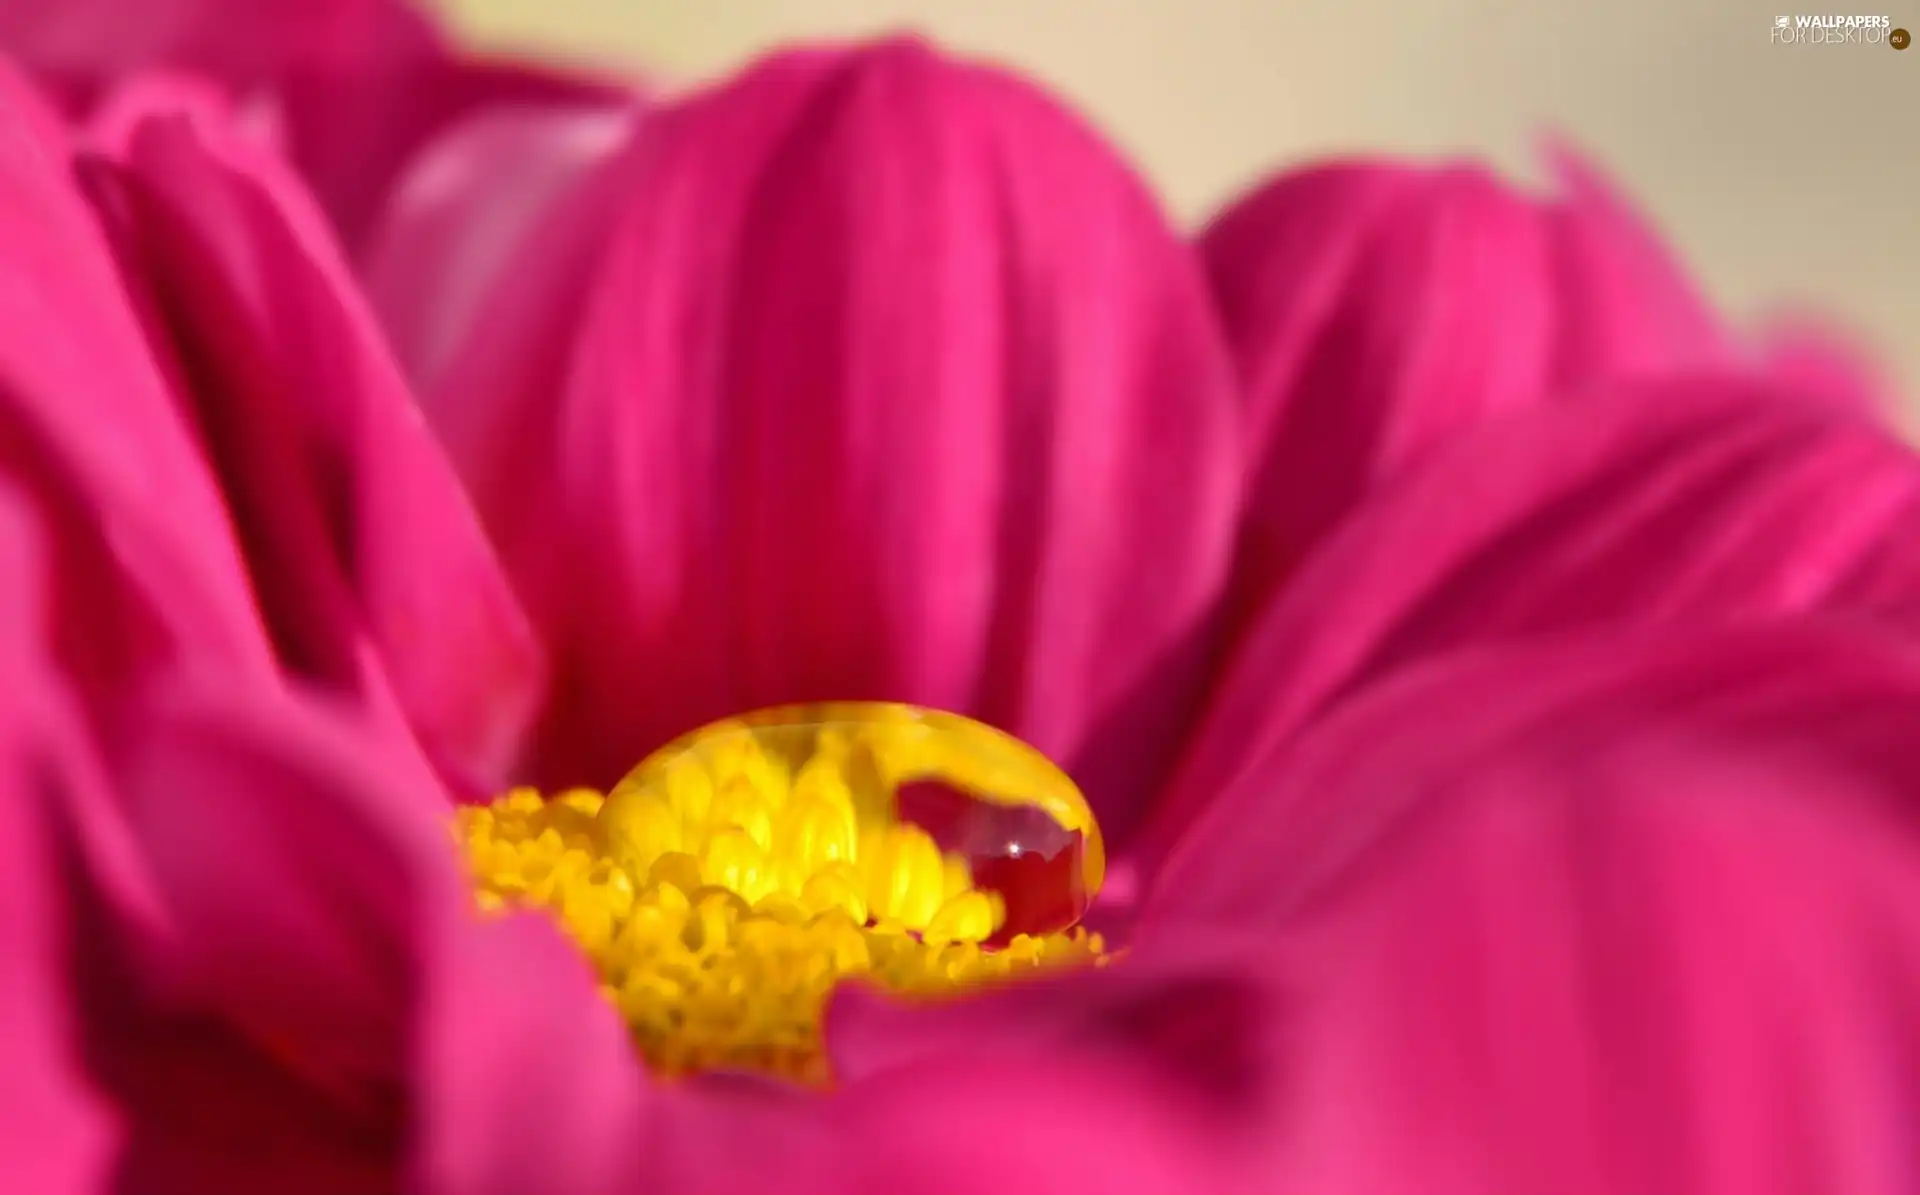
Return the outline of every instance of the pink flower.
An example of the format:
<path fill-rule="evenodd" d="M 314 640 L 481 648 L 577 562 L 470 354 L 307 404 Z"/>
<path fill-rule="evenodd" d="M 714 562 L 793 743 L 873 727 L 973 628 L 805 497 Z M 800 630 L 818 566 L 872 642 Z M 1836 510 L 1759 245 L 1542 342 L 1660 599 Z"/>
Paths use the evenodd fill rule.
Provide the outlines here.
<path fill-rule="evenodd" d="M 111 126 L 78 139 L 0 74 L 0 420 L 0 901 L 9 1092 L 0 1138 L 6 1190 L 594 1192 L 1341 1192 L 1905 1190 L 1920 1069 L 1904 1051 L 1920 948 L 1911 771 L 1920 664 L 1906 643 L 1920 604 L 1920 467 L 1859 411 L 1730 357 L 1639 359 L 1598 315 L 1551 341 L 1583 364 L 1528 374 L 1542 341 L 1471 316 L 1472 369 L 1431 354 L 1434 383 L 1397 388 L 1385 433 L 1366 372 L 1407 340 L 1348 356 L 1361 430 L 1330 443 L 1379 464 L 1283 572 L 1245 589 L 1269 462 L 1297 450 L 1215 288 L 1139 183 L 1090 132 L 1024 83 L 898 44 L 778 56 L 717 91 L 663 108 L 528 213 L 471 308 L 415 366 L 425 421 L 319 207 L 212 103 L 130 91 Z M 580 955 L 541 917 L 478 918 L 445 833 L 453 802 L 521 779 L 606 784 L 668 737 L 710 718 L 785 701 L 915 700 L 999 723 L 1067 764 L 1142 884 L 1123 961 L 931 1005 L 844 992 L 829 1009 L 830 1094 L 714 1077 L 669 1084 L 646 1073 Z M 1606 224 L 1590 263 L 1655 298 L 1671 285 L 1639 233 Z M 467 257 L 456 227 L 431 281 Z M 1318 336 L 1275 316 L 1274 345 Z"/>

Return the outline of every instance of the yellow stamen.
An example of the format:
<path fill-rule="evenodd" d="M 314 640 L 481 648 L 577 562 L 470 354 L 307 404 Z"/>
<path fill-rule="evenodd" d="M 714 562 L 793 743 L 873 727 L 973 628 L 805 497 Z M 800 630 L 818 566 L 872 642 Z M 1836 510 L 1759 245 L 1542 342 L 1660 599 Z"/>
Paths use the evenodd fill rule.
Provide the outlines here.
<path fill-rule="evenodd" d="M 1098 828 L 1079 791 L 1049 760 L 1019 741 L 963 717 L 886 703 L 837 703 L 766 711 L 702 728 L 651 755 L 607 795 L 576 789 L 548 799 L 526 788 L 457 814 L 456 829 L 483 909 L 538 908 L 552 912 L 588 955 L 651 1068 L 666 1076 L 710 1070 L 757 1070 L 816 1085 L 829 1080 L 818 1025 L 824 1002 L 841 979 L 863 979 L 904 995 L 939 996 L 1050 965 L 1105 962 L 1101 938 L 1067 925 L 1009 926 L 1007 894 L 981 882 L 975 871 L 995 861 L 978 844 L 1018 856 L 1021 833 L 992 821 L 997 811 L 1038 810 L 1072 843 L 1067 891 L 1055 894 L 1075 918 L 1099 887 L 1104 865 Z M 935 834 L 901 816 L 902 785 L 935 780 L 972 799 L 949 829 L 976 845 L 943 850 Z"/>

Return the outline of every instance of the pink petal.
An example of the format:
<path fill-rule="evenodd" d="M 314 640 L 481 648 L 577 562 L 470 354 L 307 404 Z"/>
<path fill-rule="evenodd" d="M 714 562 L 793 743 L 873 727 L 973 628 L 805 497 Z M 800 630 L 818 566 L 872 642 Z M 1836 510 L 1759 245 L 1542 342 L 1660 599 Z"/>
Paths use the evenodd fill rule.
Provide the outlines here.
<path fill-rule="evenodd" d="M 371 751 L 350 714 L 304 710 L 290 703 L 196 688 L 165 696 L 145 707 L 151 731 L 114 767 L 136 832 L 165 897 L 180 952 L 171 981 L 185 1000 L 231 1005 L 239 1018 L 260 1018 L 259 1037 L 313 1040 L 334 1033 L 313 1061 L 351 1068 L 360 1054 L 393 1057 L 409 991 L 411 942 L 423 906 L 457 900 L 458 879 L 438 816 L 444 807 L 430 777 L 416 770 L 405 753 Z"/>
<path fill-rule="evenodd" d="M 1899 396 L 1886 375 L 1883 364 L 1846 332 L 1818 316 L 1790 313 L 1777 316 L 1768 323 L 1761 343 L 1769 373 L 1809 393 L 1828 397 L 1837 407 L 1856 410 L 1869 415 L 1890 418 L 1898 415 Z"/>
<path fill-rule="evenodd" d="M 58 914 L 55 839 L 45 826 L 40 800 L 19 781 L 30 773 L 11 743 L 0 743 L 0 869 L 0 950 L 8 962 L 0 978 L 0 1061 L 9 1077 L 0 1098 L 0 1182 L 9 1190 L 61 1195 L 104 1190 L 112 1168 L 116 1143 L 111 1113 L 87 1081 L 73 1047 L 74 1019 L 61 967 L 71 942 L 70 928 Z"/>
<path fill-rule="evenodd" d="M 387 206 L 419 155 L 466 118 L 487 113 L 534 110 L 595 112 L 633 102 L 634 90 L 626 85 L 528 63 L 466 59 L 445 51 L 434 57 L 347 66 L 303 67 L 276 80 L 270 93 L 287 131 L 288 153 L 304 180 L 313 188 L 343 241 L 357 258 L 371 233 L 382 225 Z"/>
<path fill-rule="evenodd" d="M 81 72 L 102 78 L 168 63 L 223 74 L 251 74 L 295 62 L 348 62 L 416 53 L 434 43 L 431 28 L 408 4 L 396 0 L 306 0 L 290 4 L 262 4 L 247 0 L 148 0 L 133 6 L 110 0 L 11 0 L 0 14 L 0 47 L 31 68 Z"/>
<path fill-rule="evenodd" d="M 645 1189 L 715 1195 L 758 1195 L 773 1184 L 792 1195 L 991 1195 L 1012 1190 L 1035 1195 L 1194 1195 L 1267 1189 L 1241 1183 L 1212 1155 L 1182 1107 L 1130 1076 L 1083 1062 L 1028 1058 L 953 1059 L 938 1066 L 902 1068 L 815 1101 L 782 1104 L 740 1099 L 735 1091 L 693 1108 L 684 1107 L 661 1127 L 658 1165 Z"/>
<path fill-rule="evenodd" d="M 1920 472 L 1910 451 L 1875 426 L 1752 382 L 1720 380 L 1627 385 L 1577 401 L 1551 403 L 1464 435 L 1358 510 L 1262 614 L 1237 650 L 1160 814 L 1154 840 L 1161 846 L 1250 763 L 1279 747 L 1346 695 L 1422 657 L 1524 637 L 1621 625 L 1689 627 L 1830 609 L 1909 625 L 1920 609 Z"/>
<path fill-rule="evenodd" d="M 1224 1180 L 1178 1106 L 1146 1088 L 1098 1068 L 1005 1060 L 952 1063 L 890 1074 L 853 1090 L 831 1111 L 839 1120 L 838 1147 L 816 1172 L 833 1178 L 807 1188 L 816 1195 L 848 1190 L 876 1195 L 915 1190 L 923 1195 L 985 1195 L 1015 1189 L 1040 1195 L 1073 1195 L 1094 1190 L 1122 1195 L 1188 1195 L 1245 1188 Z M 955 1140 L 981 1142 L 983 1149 L 954 1149 Z"/>
<path fill-rule="evenodd" d="M 281 133 L 269 116 L 256 108 L 237 108 L 226 91 L 200 75 L 155 71 L 128 76 L 116 84 L 86 117 L 85 132 L 88 147 L 116 158 L 124 156 L 140 126 L 157 113 L 168 112 L 188 115 L 199 121 L 228 127 L 276 152 L 282 150 Z"/>
<path fill-rule="evenodd" d="M 1677 369 L 1731 363 L 1737 351 L 1703 296 L 1649 225 L 1614 188 L 1599 170 L 1566 145 L 1549 142 L 1545 151 L 1562 197 L 1541 212 L 1554 246 L 1557 290 L 1556 356 L 1549 380 L 1560 388 L 1614 376 L 1663 373 Z"/>
<path fill-rule="evenodd" d="M 543 668 L 538 648 L 471 509 L 383 347 L 320 220 L 269 160 L 245 144 L 205 139 L 183 118 L 155 118 L 136 132 L 118 180 L 128 196 L 119 214 L 151 275 L 173 337 L 189 363 L 196 413 L 227 486 L 283 662 L 292 670 L 378 699 L 387 683 L 431 756 L 459 780 L 492 786 L 506 777 L 539 694 Z"/>
<path fill-rule="evenodd" d="M 999 1093 L 980 1092 L 980 1107 L 921 1094 L 922 1105 L 899 1112 L 933 1124 L 975 1121 L 992 1127 L 968 1133 L 969 1140 L 1018 1141 L 1020 1124 L 1029 1117 L 1055 1130 L 1068 1124 L 1108 1143 L 1096 1152 L 1053 1151 L 1061 1162 L 1081 1165 L 1083 1189 L 1233 1191 L 1270 1189 L 1250 1167 L 1261 1163 L 1260 1141 L 1271 1120 L 1300 1098 L 1291 1081 L 1290 1011 L 1264 971 L 1265 939 L 1185 925 L 1179 941 L 1159 940 L 1104 969 L 1070 971 L 978 992 L 958 1001 L 898 1001 L 859 987 L 838 991 L 829 1007 L 826 1028 L 837 1084 L 857 1100 L 882 1100 L 902 1083 L 941 1083 L 945 1077 L 1008 1068 Z M 1104 1091 L 1144 1109 L 1153 1128 L 1129 1124 L 1129 1111 L 1108 1101 L 1068 1101 L 1035 1091 L 1032 1083 L 1099 1074 Z M 1157 1162 L 1175 1162 L 1176 1183 L 1154 1169 Z M 1062 1169 L 1057 1180 L 1071 1191 L 1071 1172 Z M 1111 1176 L 1100 1167 L 1118 1162 Z"/>
<path fill-rule="evenodd" d="M 0 998 L 9 1063 L 7 1090 L 27 1097 L 0 1116 L 0 1173 L 8 1190 L 46 1192 L 116 1190 L 135 1176 L 142 1191 L 189 1190 L 206 1195 L 255 1190 L 271 1174 L 275 1190 L 346 1192 L 375 1189 L 331 1151 L 305 1149 L 324 1110 L 288 1095 L 287 1086 L 246 1082 L 259 1058 L 208 1032 L 205 1022 L 127 1005 L 137 985 L 114 938 L 122 929 L 151 934 L 159 922 L 129 885 L 149 879 L 145 859 L 127 865 L 122 810 L 103 804 L 102 780 L 71 717 L 74 706 L 50 675 L 33 672 L 40 631 L 31 604 L 39 562 L 26 559 L 23 523 L 10 512 L 0 533 L 0 559 L 11 582 L 0 618 L 0 654 L 9 683 L 0 710 L 0 843 L 7 894 L 0 907 L 7 962 Z M 140 1092 L 170 1125 L 158 1126 L 135 1113 Z M 190 788 L 168 794 L 177 806 L 203 795 Z M 152 731 L 151 720 L 135 716 L 136 735 Z"/>
<path fill-rule="evenodd" d="M 167 661 L 187 660 L 260 676 L 271 671 L 271 661 L 222 503 L 191 430 L 169 393 L 94 217 L 73 184 L 65 137 L 14 76 L 0 67 L 0 249 L 13 281 L 0 292 L 0 471 L 27 489 L 48 532 L 51 633 L 62 662 L 90 693 L 101 693 Z"/>
<path fill-rule="evenodd" d="M 422 1107 L 410 1170 L 420 1189 L 451 1195 L 512 1195 L 533 1191 L 558 1195 L 620 1195 L 649 1188 L 638 1177 L 653 1143 L 653 1100 L 627 1030 L 577 950 L 543 920 L 528 916 L 482 927 L 469 925 L 445 937 L 418 1014 L 418 1084 Z"/>
<path fill-rule="evenodd" d="M 1274 1164 L 1298 1190 L 1476 1192 L 1897 1193 L 1920 1181 L 1912 1127 L 1920 1099 L 1920 755 L 1920 661 L 1906 644 L 1810 624 L 1649 642 L 1620 636 L 1464 657 L 1407 676 L 1348 707 L 1214 810 L 1223 831 L 1168 871 L 1145 943 L 1184 924 L 1257 923 L 1272 937 L 1271 966 L 1290 980 L 1296 1105 L 1270 1128 Z"/>
<path fill-rule="evenodd" d="M 58 845 L 41 776 L 46 762 L 38 733 L 46 716 L 49 685 L 38 653 L 43 612 L 39 607 L 43 554 L 18 497 L 0 490 L 0 574 L 9 580 L 0 590 L 0 959 L 0 1072 L 7 1076 L 0 1088 L 0 1189 L 59 1195 L 100 1190 L 110 1168 L 114 1134 L 108 1112 L 86 1082 L 72 1044 L 75 1018 L 64 974 L 74 932 L 61 906 Z"/>
<path fill-rule="evenodd" d="M 1088 131 L 1024 84 L 990 71 L 947 63 L 910 41 L 853 51 L 776 57 L 720 91 L 651 118 L 623 225 L 598 286 L 563 409 L 557 465 L 567 540 L 509 544 L 517 578 L 555 580 L 538 605 L 570 638 L 552 762 L 576 777 L 608 782 L 661 740 L 713 717 L 765 704 L 835 697 L 907 699 L 976 714 L 1026 737 L 1076 770 L 1114 834 L 1124 836 L 1167 761 L 1206 658 L 1205 621 L 1221 580 L 1239 483 L 1227 365 L 1194 264 L 1137 182 Z"/>
<path fill-rule="evenodd" d="M 539 1189 L 565 1195 L 629 1191 L 644 1136 L 641 1071 L 622 1028 L 580 957 L 544 919 L 484 922 L 475 916 L 450 852 L 437 788 L 406 753 L 367 735 L 360 721 L 300 702 L 195 687 L 143 707 L 144 738 L 118 765 L 120 785 L 167 912 L 167 933 L 155 938 L 111 919 L 97 933 L 103 1019 L 88 1028 L 104 1079 L 124 1109 L 149 1180 L 162 1190 L 392 1191 L 403 1179 L 449 1195 Z"/>
<path fill-rule="evenodd" d="M 625 108 L 525 107 L 487 109 L 446 133 L 416 159 L 392 194 L 363 255 L 362 268 L 373 305 L 410 378 L 423 393 L 436 394 L 450 365 L 488 348 L 475 337 L 489 298 L 527 295 L 528 275 L 554 256 L 554 240 L 578 224 L 557 226 L 554 218 L 624 143 L 637 113 Z M 483 405 L 475 395 L 463 394 L 449 398 L 458 408 Z M 595 226 L 596 242 L 607 234 L 604 226 Z"/>
<path fill-rule="evenodd" d="M 1564 195 L 1540 204 L 1473 166 L 1426 169 L 1366 162 L 1340 163 L 1283 176 L 1228 210 L 1202 238 L 1202 251 L 1240 360 L 1255 446 L 1255 473 L 1236 577 L 1236 622 L 1265 601 L 1349 507 L 1450 435 L 1481 420 L 1611 377 L 1712 364 L 1729 356 L 1712 315 L 1651 235 L 1588 169 L 1563 152 L 1558 160 Z"/>
<path fill-rule="evenodd" d="M 142 1174 L 159 1190 L 377 1191 L 390 1189 L 400 1154 L 420 942 L 460 904 L 459 881 L 437 813 L 445 807 L 431 778 L 412 769 L 410 757 L 347 720 L 224 686 L 183 691 L 143 709 L 142 736 L 116 766 L 120 791 L 168 920 L 164 936 L 110 918 L 94 932 L 97 1022 L 88 1028 L 104 1081 L 126 1112 Z"/>
<path fill-rule="evenodd" d="M 1164 1098 L 1172 1109 L 1229 1136 L 1273 1101 L 1287 1097 L 1286 1045 L 1277 1034 L 1285 1014 L 1258 961 L 1266 943 L 1235 931 L 1184 925 L 1181 941 L 1156 940 L 1145 950 L 1133 949 L 1108 969 L 1070 971 L 978 992 L 963 1000 L 899 1001 L 860 987 L 841 989 L 830 1003 L 825 1030 L 837 1081 L 855 1086 L 908 1067 L 941 1065 L 964 1059 L 1040 1059 L 1105 1066 Z"/>
<path fill-rule="evenodd" d="M 316 1150 L 313 1141 L 329 1129 L 328 1110 L 286 1083 L 262 1083 L 260 1054 L 192 1017 L 135 1004 L 140 978 L 129 971 L 122 933 L 151 934 L 161 922 L 131 888 L 149 879 L 149 857 L 127 862 L 123 810 L 103 803 L 102 776 L 85 750 L 68 696 L 35 658 L 43 634 L 35 604 L 41 560 L 33 558 L 23 510 L 9 503 L 0 516 L 0 565 L 9 581 L 0 603 L 0 781 L 0 940 L 7 962 L 0 984 L 0 1027 L 11 1098 L 0 1101 L 0 1185 L 11 1191 L 90 1193 L 137 1183 L 140 1190 L 222 1195 L 262 1189 L 343 1193 L 380 1190 L 337 1139 Z M 190 786 L 166 793 L 182 826 L 199 814 L 202 789 Z M 143 777 L 164 786 L 182 778 L 163 769 Z M 128 718 L 137 735 L 153 732 L 150 718 Z"/>
<path fill-rule="evenodd" d="M 13 697 L 44 672 L 44 626 L 47 616 L 45 586 L 48 574 L 48 554 L 41 529 L 33 523 L 31 503 L 9 483 L 0 483 L 0 574 L 10 578 L 10 583 L 0 587 L 0 701 Z M 15 707 L 10 702 L 0 708 L 13 715 Z M 9 716 L 0 723 L 11 728 L 13 719 Z"/>
<path fill-rule="evenodd" d="M 407 350 L 413 321 L 408 312 L 432 312 L 432 327 L 447 326 L 446 339 L 455 346 L 444 361 L 428 359 L 421 346 L 412 351 L 423 409 L 493 537 L 517 559 L 516 577 L 523 589 L 537 594 L 550 567 L 542 558 L 556 546 L 555 528 L 564 516 L 553 476 L 556 456 L 555 396 L 565 389 L 588 298 L 638 165 L 630 148 L 567 184 L 556 178 L 556 192 L 542 208 L 469 313 L 438 297 L 451 271 L 440 266 L 403 280 L 398 275 L 405 262 L 376 248 L 369 285 Z M 447 254 L 466 251 L 468 217 L 492 213 L 479 191 L 464 189 L 460 224 L 448 224 Z M 429 171 L 441 155 L 433 154 L 420 168 Z M 453 137 L 450 153 L 465 142 Z"/>
<path fill-rule="evenodd" d="M 1484 200 L 1485 232 L 1498 233 L 1518 204 L 1490 186 L 1483 172 L 1463 168 L 1429 176 L 1412 170 L 1363 162 L 1336 162 L 1286 175 L 1232 206 L 1211 224 L 1199 244 L 1244 377 L 1249 432 L 1255 444 L 1268 444 L 1291 414 L 1287 400 L 1317 347 L 1350 302 L 1353 277 L 1374 255 L 1372 241 L 1396 217 L 1416 234 L 1429 231 L 1404 214 L 1422 215 L 1426 203 L 1443 210 L 1449 198 L 1469 216 L 1477 214 L 1471 200 Z M 1434 263 L 1416 260 L 1413 269 L 1431 269 Z"/>
<path fill-rule="evenodd" d="M 1200 932 L 1170 950 L 1139 954 L 1108 970 L 1069 973 L 986 991 L 959 1001 L 897 1002 L 857 988 L 835 995 L 827 1029 L 836 1075 L 836 1091 L 823 1099 L 709 1081 L 696 1084 L 662 1121 L 653 1177 L 658 1189 L 747 1193 L 764 1188 L 769 1174 L 780 1174 L 783 1191 L 959 1195 L 1003 1190 L 1171 1193 L 1270 1190 L 1272 1178 L 1248 1168 L 1263 1161 L 1256 1148 L 1278 1101 L 1293 1102 L 1285 1013 L 1259 967 L 1258 942 Z M 752 1152 L 728 1148 L 727 1140 L 753 1140 Z"/>
<path fill-rule="evenodd" d="M 611 102 L 626 90 L 609 83 L 530 64 L 462 58 L 414 6 L 393 0 L 301 0 L 295 3 L 260 3 L 252 0 L 145 0 L 133 10 L 118 0 L 19 0 L 0 15 L 0 50 L 11 54 L 65 100 L 73 115 L 85 114 L 125 76 L 156 69 L 202 74 L 249 108 L 269 107 L 286 135 L 285 148 L 349 246 L 357 246 L 379 218 L 391 187 L 421 148 L 465 116 L 491 107 Z"/>

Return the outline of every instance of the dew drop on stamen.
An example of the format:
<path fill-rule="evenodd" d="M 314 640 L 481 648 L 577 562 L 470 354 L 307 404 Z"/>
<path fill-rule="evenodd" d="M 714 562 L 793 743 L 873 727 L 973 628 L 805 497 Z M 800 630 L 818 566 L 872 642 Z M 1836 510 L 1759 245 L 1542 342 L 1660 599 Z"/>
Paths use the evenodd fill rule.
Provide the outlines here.
<path fill-rule="evenodd" d="M 976 942 L 982 907 L 991 907 L 994 925 L 983 944 L 995 948 L 1016 935 L 1060 931 L 1076 924 L 1097 892 L 1105 866 L 1099 830 L 1081 794 L 1062 770 L 1029 745 L 970 718 L 898 703 L 848 702 L 779 707 L 736 717 L 691 732 L 651 755 L 613 789 L 600 818 L 616 858 L 641 875 L 652 865 L 651 853 L 670 844 L 696 848 L 746 827 L 768 853 L 767 873 L 753 879 L 755 899 L 776 892 L 810 907 L 854 868 L 865 901 L 842 905 L 917 932 L 961 930 Z M 821 875 L 828 864 L 839 864 L 831 879 Z"/>

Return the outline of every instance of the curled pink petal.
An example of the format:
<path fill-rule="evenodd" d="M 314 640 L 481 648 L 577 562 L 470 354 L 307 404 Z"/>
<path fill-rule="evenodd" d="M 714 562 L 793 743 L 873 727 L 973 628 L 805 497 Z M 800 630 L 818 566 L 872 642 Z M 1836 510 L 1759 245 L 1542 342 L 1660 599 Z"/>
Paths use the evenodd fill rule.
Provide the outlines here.
<path fill-rule="evenodd" d="M 1709 1195 L 1904 1191 L 1918 1175 L 1911 1131 L 1920 1085 L 1912 1028 L 1920 1014 L 1920 806 L 1915 806 L 1920 660 L 1905 642 L 1808 622 L 1682 638 L 1620 635 L 1461 656 L 1409 674 L 1352 704 L 1222 800 L 1213 848 L 1170 867 L 1141 940 L 1230 919 L 1264 929 L 1270 968 L 1288 984 L 1294 1086 L 1304 1097 L 1270 1126 L 1271 1163 L 1298 1188 L 1360 1192 L 1531 1190 L 1590 1192 L 1681 1190 Z"/>
<path fill-rule="evenodd" d="M 130 8 L 116 0 L 18 0 L 0 14 L 0 46 L 61 99 L 75 118 L 90 112 L 127 77 L 157 70 L 199 75 L 253 114 L 270 118 L 280 132 L 280 144 L 312 188 L 348 246 L 356 248 L 379 219 L 391 189 L 413 158 L 439 134 L 469 115 L 496 106 L 596 104 L 611 101 L 628 89 L 573 73 L 522 63 L 469 58 L 457 52 L 416 6 L 394 0 L 310 0 L 264 4 L 249 0 L 152 0 Z"/>
<path fill-rule="evenodd" d="M 970 712 L 1015 731 L 1073 767 L 1115 835 L 1125 837 L 1170 753 L 1207 660 L 1206 625 L 1226 562 L 1239 482 L 1227 364 L 1194 263 L 1134 178 L 1081 126 L 1025 85 L 991 71 L 948 63 L 910 42 L 774 58 L 721 90 L 649 116 L 623 221 L 598 284 L 564 401 L 554 478 L 564 498 L 563 542 L 532 526 L 505 546 L 532 604 L 569 640 L 548 758 L 572 778 L 609 782 L 660 741 L 713 717 L 787 700 L 888 697 Z"/>
<path fill-rule="evenodd" d="M 1225 673 L 1175 783 L 1159 810 L 1159 845 L 1248 766 L 1364 685 L 1424 657 L 1526 637 L 1625 625 L 1699 626 L 1827 609 L 1909 625 L 1920 612 L 1920 469 L 1909 450 L 1878 427 L 1754 381 L 1701 380 L 1624 385 L 1579 401 L 1552 403 L 1463 435 L 1357 510 L 1258 618 Z"/>
<path fill-rule="evenodd" d="M 280 132 L 269 117 L 257 109 L 237 109 L 231 97 L 220 87 L 201 76 L 177 72 L 155 71 L 132 75 L 119 82 L 86 117 L 85 133 L 88 144 L 113 157 L 123 157 L 138 128 L 157 113 L 178 113 L 212 125 L 226 126 L 272 150 L 280 150 Z"/>
<path fill-rule="evenodd" d="M 431 756 L 458 780 L 492 787 L 508 774 L 539 696 L 544 663 L 471 508 L 407 392 L 318 217 L 264 155 L 232 139 L 223 145 L 174 115 L 152 119 L 134 135 L 117 179 L 127 201 L 115 209 L 148 272 L 172 340 L 184 357 L 196 416 L 229 493 L 281 658 L 291 670 L 382 702 L 386 684 Z"/>
<path fill-rule="evenodd" d="M 272 662 L 223 505 L 190 427 L 179 410 L 143 333 L 94 214 L 72 182 L 73 165 L 65 135 L 13 75 L 0 65 L 0 251 L 14 280 L 0 296 L 0 471 L 27 491 L 47 532 L 49 633 L 62 664 L 93 695 L 166 664 L 184 662 L 265 676 Z"/>

